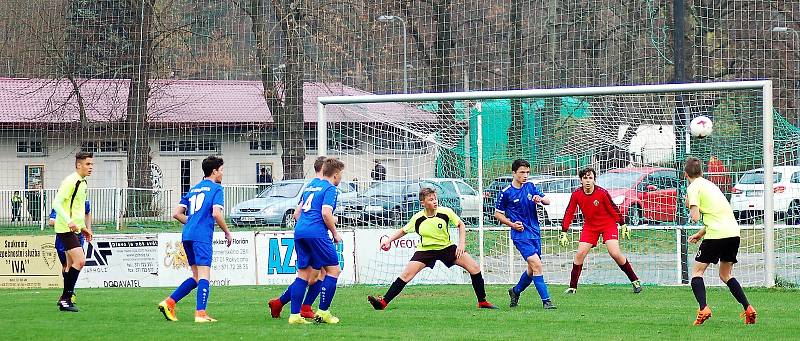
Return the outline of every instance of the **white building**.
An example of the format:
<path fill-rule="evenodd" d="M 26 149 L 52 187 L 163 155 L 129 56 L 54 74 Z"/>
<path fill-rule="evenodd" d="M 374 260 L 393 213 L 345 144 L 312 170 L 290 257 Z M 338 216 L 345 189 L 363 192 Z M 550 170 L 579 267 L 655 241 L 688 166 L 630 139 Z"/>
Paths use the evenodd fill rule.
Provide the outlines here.
<path fill-rule="evenodd" d="M 127 130 L 124 124 L 128 91 L 128 80 L 88 80 L 79 83 L 88 123 L 92 132 L 83 142 L 75 136 L 80 124 L 80 106 L 69 82 L 31 79 L 0 79 L 0 158 L 5 170 L 0 176 L 1 204 L 0 220 L 11 218 L 10 198 L 12 191 L 36 188 L 56 189 L 60 181 L 74 169 L 74 154 L 80 150 L 95 152 L 95 170 L 89 181 L 90 188 L 127 188 Z M 283 178 L 282 151 L 274 121 L 264 100 L 261 81 L 209 81 L 169 80 L 153 82 L 149 101 L 148 126 L 149 155 L 154 189 L 162 191 L 164 205 L 177 202 L 181 193 L 202 177 L 201 161 L 208 155 L 219 155 L 225 159 L 224 184 L 255 184 L 259 168 L 270 169 L 274 182 Z M 344 108 L 331 106 L 327 111 L 329 125 L 328 154 L 340 157 L 346 164 L 345 179 L 368 183 L 375 159 L 386 166 L 388 179 L 429 177 L 435 175 L 435 149 L 399 126 L 436 120 L 435 115 L 410 105 L 391 103 Z M 305 177 L 313 176 L 312 164 L 317 154 L 316 122 L 317 118 L 317 97 L 336 95 L 364 95 L 368 93 L 337 83 L 306 83 L 304 89 L 304 130 L 296 133 L 303 134 L 306 143 L 304 170 Z M 92 198 L 98 210 L 113 203 L 112 195 L 100 195 L 96 189 Z M 49 212 L 49 201 L 44 208 Z"/>

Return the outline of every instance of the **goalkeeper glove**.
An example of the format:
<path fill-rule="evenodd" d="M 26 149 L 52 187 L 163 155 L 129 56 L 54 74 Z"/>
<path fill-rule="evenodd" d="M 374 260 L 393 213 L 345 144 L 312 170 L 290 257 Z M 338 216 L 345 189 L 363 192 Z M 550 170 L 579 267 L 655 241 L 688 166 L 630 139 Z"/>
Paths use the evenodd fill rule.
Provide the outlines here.
<path fill-rule="evenodd" d="M 628 224 L 622 224 L 620 228 L 620 239 L 624 240 L 626 239 L 630 240 L 631 238 L 630 230 L 627 225 Z"/>
<path fill-rule="evenodd" d="M 563 247 L 567 247 L 569 244 L 569 239 L 567 233 L 568 232 L 561 232 L 560 235 L 559 240 L 559 244 Z"/>

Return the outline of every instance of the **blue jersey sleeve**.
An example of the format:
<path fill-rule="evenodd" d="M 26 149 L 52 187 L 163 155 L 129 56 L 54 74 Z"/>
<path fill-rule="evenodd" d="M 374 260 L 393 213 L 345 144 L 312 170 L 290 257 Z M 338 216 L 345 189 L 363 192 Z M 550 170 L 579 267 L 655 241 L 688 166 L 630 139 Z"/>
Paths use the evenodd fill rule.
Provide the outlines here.
<path fill-rule="evenodd" d="M 220 208 L 224 208 L 224 192 L 222 188 L 221 188 L 214 194 L 213 205 L 214 207 L 219 206 Z"/>
<path fill-rule="evenodd" d="M 87 200 L 85 203 L 85 214 L 90 214 L 91 212 L 91 206 L 89 201 Z"/>
<path fill-rule="evenodd" d="M 498 194 L 498 196 L 495 205 L 495 209 L 500 212 L 505 214 L 506 209 L 507 207 L 507 203 L 505 199 L 505 195 L 504 190 L 501 190 Z"/>
<path fill-rule="evenodd" d="M 188 209 L 190 203 L 187 196 L 188 196 L 188 192 L 187 195 L 182 196 L 180 201 L 178 205 Z"/>
<path fill-rule="evenodd" d="M 333 209 L 337 208 L 336 207 L 337 200 L 338 194 L 338 189 L 334 186 L 330 186 L 325 192 L 323 198 L 322 206 L 329 206 Z"/>
<path fill-rule="evenodd" d="M 56 211 L 53 209 L 51 209 L 51 211 L 49 215 L 49 219 L 54 220 L 56 219 Z"/>

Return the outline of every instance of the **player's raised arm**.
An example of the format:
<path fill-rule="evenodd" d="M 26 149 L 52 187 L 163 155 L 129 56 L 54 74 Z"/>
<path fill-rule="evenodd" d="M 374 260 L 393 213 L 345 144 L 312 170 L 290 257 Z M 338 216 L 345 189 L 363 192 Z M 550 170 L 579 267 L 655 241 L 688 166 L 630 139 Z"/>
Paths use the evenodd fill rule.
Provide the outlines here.
<path fill-rule="evenodd" d="M 552 203 L 551 202 L 550 198 L 546 197 L 545 195 L 538 186 L 533 185 L 534 191 L 535 193 L 533 197 L 534 202 L 538 204 L 546 205 L 550 205 Z"/>
<path fill-rule="evenodd" d="M 386 240 L 381 243 L 381 248 L 385 250 L 389 248 L 392 242 L 396 240 L 401 238 L 407 234 L 405 230 L 406 229 L 405 227 L 397 230 Z"/>

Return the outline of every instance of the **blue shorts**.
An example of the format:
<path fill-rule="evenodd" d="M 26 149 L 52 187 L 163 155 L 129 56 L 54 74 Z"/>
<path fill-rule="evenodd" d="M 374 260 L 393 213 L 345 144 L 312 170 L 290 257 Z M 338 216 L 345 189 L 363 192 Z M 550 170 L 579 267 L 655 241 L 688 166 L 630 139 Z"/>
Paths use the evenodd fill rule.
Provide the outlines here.
<path fill-rule="evenodd" d="M 521 239 L 519 240 L 512 240 L 515 246 L 525 260 L 526 260 L 533 255 L 537 255 L 541 258 L 541 239 Z"/>
<path fill-rule="evenodd" d="M 195 265 L 202 266 L 211 266 L 212 260 L 212 243 L 207 243 L 195 241 L 185 240 L 182 241 L 183 247 L 187 257 L 188 264 L 191 266 Z"/>
<path fill-rule="evenodd" d="M 339 266 L 339 262 L 338 255 L 336 251 L 336 247 L 330 238 L 295 238 L 295 250 L 297 257 L 296 266 L 297 270 L 311 267 L 316 270 L 326 266 Z"/>
<path fill-rule="evenodd" d="M 55 241 L 55 248 L 57 252 L 57 254 L 62 265 L 63 266 L 67 265 L 66 264 L 66 255 L 63 244 L 58 236 L 56 236 Z M 85 242 L 84 236 L 81 232 L 81 234 L 78 234 L 78 239 L 79 237 L 81 247 L 83 247 Z"/>

